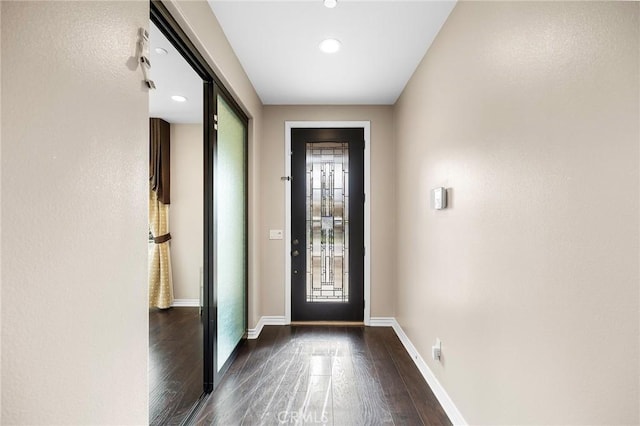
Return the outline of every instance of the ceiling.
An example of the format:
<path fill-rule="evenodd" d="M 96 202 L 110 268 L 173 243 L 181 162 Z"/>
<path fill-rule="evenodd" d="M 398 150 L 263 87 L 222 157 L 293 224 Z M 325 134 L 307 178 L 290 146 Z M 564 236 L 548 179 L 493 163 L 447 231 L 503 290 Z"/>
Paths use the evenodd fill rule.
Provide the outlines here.
<path fill-rule="evenodd" d="M 212 9 L 253 85 L 264 104 L 394 104 L 455 5 L 455 1 L 388 1 L 338 0 L 338 6 L 332 9 L 324 7 L 322 0 L 282 0 L 278 1 L 208 0 Z M 325 38 L 337 38 L 343 45 L 339 52 L 332 54 L 322 53 L 317 46 Z"/>
<path fill-rule="evenodd" d="M 453 8 L 456 1 L 390 1 L 338 0 L 337 8 L 329 9 L 323 6 L 322 0 L 282 0 L 278 1 L 220 0 L 208 0 L 212 9 L 263 103 L 268 105 L 343 104 L 394 104 L 398 97 Z M 149 116 L 162 118 L 171 123 L 202 123 L 203 95 L 202 80 L 153 23 L 150 23 L 150 76 L 157 88 L 149 91 Z M 341 50 L 333 54 L 322 53 L 318 48 L 319 42 L 328 37 L 339 39 L 342 44 Z M 180 103 L 171 100 L 172 95 L 184 95 L 188 101 Z M 159 47 L 165 49 L 168 53 L 162 56 L 154 50 Z"/>
<path fill-rule="evenodd" d="M 161 118 L 170 123 L 203 123 L 203 84 L 202 80 L 154 24 L 150 22 L 149 39 L 149 51 L 151 67 L 149 74 L 157 88 L 149 91 L 149 107 L 150 117 Z M 170 98 L 174 95 L 180 95 L 187 98 L 187 102 L 176 102 Z M 161 47 L 166 50 L 167 54 L 159 54 L 154 50 Z"/>

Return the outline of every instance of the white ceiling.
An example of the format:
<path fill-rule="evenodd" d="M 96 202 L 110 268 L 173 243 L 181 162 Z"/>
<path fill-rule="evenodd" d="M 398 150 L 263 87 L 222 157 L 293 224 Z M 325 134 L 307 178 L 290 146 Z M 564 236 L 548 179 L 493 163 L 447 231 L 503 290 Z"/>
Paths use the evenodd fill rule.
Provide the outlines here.
<path fill-rule="evenodd" d="M 149 109 L 150 117 L 161 118 L 170 123 L 203 123 L 203 81 L 152 22 L 150 23 L 149 38 L 149 58 L 151 65 L 149 74 L 156 86 L 156 90 L 149 90 Z M 171 100 L 171 95 L 181 95 L 186 97 L 188 101 L 180 103 Z M 157 46 L 167 50 L 168 54 L 162 56 L 154 51 Z"/>
<path fill-rule="evenodd" d="M 209 0 L 210 5 L 240 61 L 264 104 L 394 104 L 400 94 L 455 5 L 455 1 L 390 1 L 338 0 L 338 6 L 330 10 L 324 6 L 322 0 L 283 0 L 277 1 Z M 318 45 L 324 38 L 338 38 L 342 43 L 342 49 L 336 54 L 325 54 L 318 49 Z"/>

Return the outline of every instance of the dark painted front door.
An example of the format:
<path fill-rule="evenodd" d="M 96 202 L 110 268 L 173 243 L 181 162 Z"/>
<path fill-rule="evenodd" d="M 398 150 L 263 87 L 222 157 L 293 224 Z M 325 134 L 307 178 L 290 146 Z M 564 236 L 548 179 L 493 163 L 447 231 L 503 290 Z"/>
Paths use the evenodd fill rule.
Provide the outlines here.
<path fill-rule="evenodd" d="M 291 249 L 292 321 L 363 321 L 364 310 L 364 128 L 295 128 L 291 130 L 292 152 L 292 197 L 291 201 L 292 233 Z"/>

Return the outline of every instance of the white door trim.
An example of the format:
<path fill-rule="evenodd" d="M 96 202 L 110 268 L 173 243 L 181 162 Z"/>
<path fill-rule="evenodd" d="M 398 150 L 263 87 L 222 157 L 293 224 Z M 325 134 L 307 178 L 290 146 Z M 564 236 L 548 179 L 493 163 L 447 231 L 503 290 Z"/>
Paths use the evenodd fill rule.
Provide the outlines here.
<path fill-rule="evenodd" d="M 284 176 L 291 176 L 291 129 L 296 128 L 363 128 L 365 141 L 364 160 L 365 199 L 364 210 L 364 243 L 365 247 L 364 266 L 364 325 L 370 325 L 370 228 L 370 121 L 285 121 L 285 167 Z M 285 181 L 285 234 L 284 238 L 285 276 L 285 319 L 288 325 L 291 321 L 291 259 L 290 255 L 291 249 L 291 188 L 290 181 Z"/>

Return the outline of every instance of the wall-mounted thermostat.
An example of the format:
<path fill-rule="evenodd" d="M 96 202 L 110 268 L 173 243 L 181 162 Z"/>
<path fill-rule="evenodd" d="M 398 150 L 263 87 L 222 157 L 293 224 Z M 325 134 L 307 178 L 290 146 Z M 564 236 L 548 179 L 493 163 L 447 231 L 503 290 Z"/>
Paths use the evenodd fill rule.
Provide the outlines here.
<path fill-rule="evenodd" d="M 447 207 L 447 192 L 445 187 L 439 187 L 432 189 L 431 194 L 431 200 L 432 208 L 438 210 L 443 209 Z"/>

